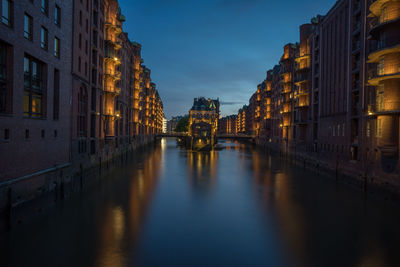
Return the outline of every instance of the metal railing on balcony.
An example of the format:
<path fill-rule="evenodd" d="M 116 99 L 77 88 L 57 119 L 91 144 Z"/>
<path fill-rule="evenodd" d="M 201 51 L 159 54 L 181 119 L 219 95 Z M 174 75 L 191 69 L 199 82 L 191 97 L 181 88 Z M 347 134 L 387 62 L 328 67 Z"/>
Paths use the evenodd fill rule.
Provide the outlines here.
<path fill-rule="evenodd" d="M 400 17 L 391 18 L 380 16 L 382 17 L 374 17 L 374 18 L 370 20 L 369 24 L 370 28 L 370 30 L 372 30 L 379 26 L 383 24 L 388 24 L 392 22 L 394 22 L 400 19 Z"/>
<path fill-rule="evenodd" d="M 400 46 L 400 36 L 394 36 L 396 37 L 382 39 L 377 41 L 370 41 L 369 44 L 369 48 L 368 50 L 369 54 L 385 49 L 394 47 L 399 46 Z"/>
<path fill-rule="evenodd" d="M 297 83 L 305 81 L 308 81 L 309 80 L 309 76 L 308 73 L 298 73 L 295 78 L 295 82 Z"/>
<path fill-rule="evenodd" d="M 368 79 L 370 80 L 381 77 L 400 74 L 400 63 L 396 63 L 398 64 L 384 64 L 384 66 L 379 66 L 378 64 L 376 68 L 374 68 L 370 69 L 368 72 Z"/>

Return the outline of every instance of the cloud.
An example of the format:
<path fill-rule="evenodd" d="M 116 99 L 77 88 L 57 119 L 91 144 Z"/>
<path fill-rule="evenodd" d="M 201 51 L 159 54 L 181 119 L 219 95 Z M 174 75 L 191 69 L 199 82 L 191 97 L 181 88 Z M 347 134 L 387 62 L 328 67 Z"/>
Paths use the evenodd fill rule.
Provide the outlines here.
<path fill-rule="evenodd" d="M 245 103 L 242 102 L 223 102 L 223 101 L 219 103 L 222 105 L 240 105 Z"/>

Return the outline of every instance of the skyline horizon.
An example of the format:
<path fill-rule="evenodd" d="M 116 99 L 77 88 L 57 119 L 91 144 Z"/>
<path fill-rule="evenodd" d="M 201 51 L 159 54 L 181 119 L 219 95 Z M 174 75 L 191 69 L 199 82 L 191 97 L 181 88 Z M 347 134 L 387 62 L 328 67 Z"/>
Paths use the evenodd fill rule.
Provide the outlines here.
<path fill-rule="evenodd" d="M 237 113 L 238 109 L 247 103 L 257 85 L 265 79 L 266 72 L 278 64 L 285 44 L 298 42 L 299 26 L 310 21 L 314 17 L 320 14 L 326 14 L 336 2 L 331 0 L 315 1 L 307 0 L 300 3 L 292 0 L 284 7 L 271 1 L 263 0 L 221 0 L 215 1 L 207 0 L 200 3 L 172 0 L 167 2 L 158 0 L 140 0 L 134 1 L 120 0 L 121 9 L 125 11 L 126 21 L 123 28 L 133 40 L 143 45 L 144 64 L 152 70 L 152 78 L 158 89 L 164 104 L 165 117 L 169 118 L 188 113 L 195 97 L 202 96 L 215 99 L 218 97 L 227 104 L 221 105 L 221 115 L 225 116 Z M 281 27 L 267 26 L 277 22 Z M 201 14 L 208 13 L 207 19 Z M 283 24 L 284 31 L 279 31 Z"/>

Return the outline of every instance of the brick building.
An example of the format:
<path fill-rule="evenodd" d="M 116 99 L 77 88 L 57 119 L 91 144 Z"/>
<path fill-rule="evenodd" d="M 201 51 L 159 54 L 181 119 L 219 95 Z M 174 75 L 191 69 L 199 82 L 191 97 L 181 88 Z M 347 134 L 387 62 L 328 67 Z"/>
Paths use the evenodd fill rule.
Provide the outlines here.
<path fill-rule="evenodd" d="M 72 85 L 71 75 L 72 11 L 72 3 L 60 0 L 50 1 L 37 1 L 21 0 L 19 1 L 3 1 L 0 7 L 2 16 L 0 24 L 0 138 L 0 183 L 7 181 L 12 178 L 23 177 L 27 179 L 36 174 L 58 168 L 62 168 L 69 164 L 71 159 L 71 110 L 70 106 Z M 35 189 L 41 188 L 43 181 L 35 181 L 34 185 Z"/>
<path fill-rule="evenodd" d="M 71 1 L 51 0 L 36 1 L 24 0 L 18 1 L 2 0 L 0 7 L 1 16 L 0 29 L 0 129 L 1 133 L 0 150 L 0 212 L 5 204 L 15 202 L 21 203 L 32 198 L 53 190 L 61 183 L 80 184 L 75 182 L 83 171 L 99 166 L 117 156 L 132 150 L 136 147 L 152 141 L 155 134 L 161 132 L 164 118 L 163 103 L 154 83 L 151 83 L 150 70 L 144 66 L 141 56 L 141 45 L 130 40 L 122 28 L 125 18 L 122 13 L 117 0 L 75 0 Z"/>
<path fill-rule="evenodd" d="M 285 45 L 279 65 L 268 71 L 264 80 L 250 99 L 245 127 L 238 127 L 240 132 L 251 134 L 257 133 L 256 109 L 261 106 L 261 115 L 259 143 L 277 148 L 286 153 L 301 153 L 322 162 L 328 166 L 341 166 L 342 170 L 348 174 L 357 173 L 361 176 L 369 176 L 372 183 L 388 184 L 400 186 L 400 182 L 395 177 L 400 173 L 399 162 L 399 109 L 400 97 L 398 93 L 400 86 L 400 29 L 399 25 L 400 9 L 400 0 L 338 0 L 326 15 L 313 18 L 309 24 L 301 25 L 299 29 L 300 37 L 298 43 Z M 244 116 L 242 108 L 237 115 L 240 122 Z M 259 106 L 256 99 L 261 90 L 261 103 Z"/>

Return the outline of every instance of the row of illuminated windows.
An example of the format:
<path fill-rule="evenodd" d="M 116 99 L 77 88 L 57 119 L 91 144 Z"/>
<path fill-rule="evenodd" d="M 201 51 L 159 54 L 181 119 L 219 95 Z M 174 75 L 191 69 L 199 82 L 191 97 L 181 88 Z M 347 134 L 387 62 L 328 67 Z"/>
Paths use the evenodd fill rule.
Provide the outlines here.
<path fill-rule="evenodd" d="M 13 7 L 14 1 L 12 0 L 0 0 L 2 1 L 1 6 L 1 22 L 6 25 L 11 27 L 13 24 Z M 60 27 L 61 27 L 61 8 L 57 5 L 55 5 L 54 10 L 54 24 Z M 47 0 L 40 0 L 41 2 L 41 12 L 47 16 L 49 15 L 49 1 Z M 33 3 L 34 0 L 29 0 Z"/>

